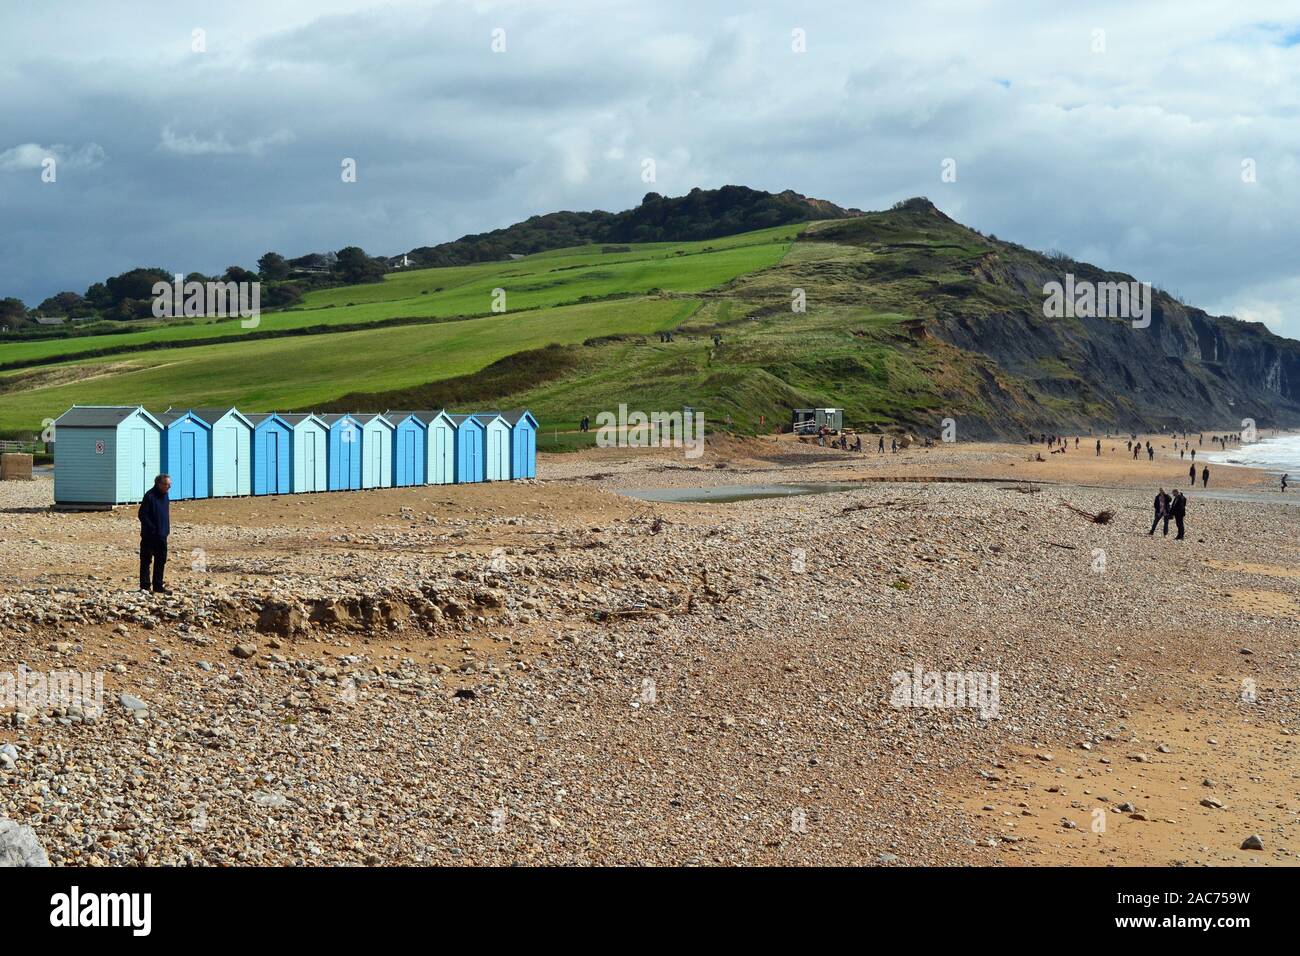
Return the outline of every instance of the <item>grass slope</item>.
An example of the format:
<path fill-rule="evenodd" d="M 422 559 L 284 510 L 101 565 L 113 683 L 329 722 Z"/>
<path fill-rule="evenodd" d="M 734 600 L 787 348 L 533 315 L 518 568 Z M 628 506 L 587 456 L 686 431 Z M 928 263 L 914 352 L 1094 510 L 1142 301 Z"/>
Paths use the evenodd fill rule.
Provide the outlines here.
<path fill-rule="evenodd" d="M 656 289 L 689 294 L 709 289 L 742 274 L 769 266 L 780 259 L 802 227 L 794 225 L 702 242 L 649 244 L 629 247 L 586 247 L 548 252 L 511 262 L 404 271 L 388 274 L 383 282 L 310 292 L 298 308 L 261 315 L 257 334 L 334 325 L 347 325 L 413 317 L 436 319 L 492 315 L 493 289 L 505 289 L 507 310 L 537 309 L 621 295 L 641 295 Z M 23 343 L 0 343 L 0 369 L 12 363 L 40 360 L 51 364 L 101 349 L 198 344 L 207 339 L 239 336 L 243 331 L 238 320 L 168 324 L 133 332 Z M 603 253 L 601 248 L 630 248 L 628 252 Z"/>
<path fill-rule="evenodd" d="M 648 334 L 675 325 L 696 306 L 692 301 L 666 298 L 639 298 L 505 314 L 467 321 L 147 352 L 128 363 L 116 358 L 81 362 L 74 370 L 84 378 L 57 383 L 57 376 L 69 374 L 68 367 L 26 373 L 28 384 L 39 385 L 43 375 L 56 380 L 41 387 L 25 387 L 21 378 L 15 389 L 0 396 L 0 429 L 38 426 L 45 418 L 55 418 L 73 404 L 142 404 L 151 408 L 234 404 L 251 411 L 313 408 L 350 391 L 405 388 L 440 378 L 466 375 L 512 353 L 556 344 L 578 344 L 590 338 L 612 334 Z"/>

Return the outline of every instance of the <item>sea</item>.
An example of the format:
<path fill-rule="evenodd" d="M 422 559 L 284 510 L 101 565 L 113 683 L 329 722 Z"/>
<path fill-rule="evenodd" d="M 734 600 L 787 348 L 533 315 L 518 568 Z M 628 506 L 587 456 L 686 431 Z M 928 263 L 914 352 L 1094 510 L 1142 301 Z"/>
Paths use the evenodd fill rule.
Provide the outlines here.
<path fill-rule="evenodd" d="M 1280 474 L 1289 473 L 1293 482 L 1300 483 L 1300 433 L 1267 438 L 1224 451 L 1214 452 L 1202 452 L 1199 456 L 1211 462 L 1257 468 Z"/>

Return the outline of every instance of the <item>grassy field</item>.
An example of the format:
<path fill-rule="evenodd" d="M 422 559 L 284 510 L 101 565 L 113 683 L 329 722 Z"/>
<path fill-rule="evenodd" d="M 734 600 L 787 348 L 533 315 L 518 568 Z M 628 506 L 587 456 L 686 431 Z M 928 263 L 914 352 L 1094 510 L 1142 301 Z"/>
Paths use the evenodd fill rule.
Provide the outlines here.
<path fill-rule="evenodd" d="M 151 409 L 177 404 L 195 406 L 233 404 L 250 411 L 308 409 L 349 391 L 402 388 L 435 379 L 465 375 L 514 352 L 556 344 L 578 344 L 592 337 L 622 334 L 650 334 L 675 325 L 696 306 L 691 300 L 637 298 L 500 315 L 476 320 L 144 352 L 125 360 L 117 356 L 0 377 L 0 386 L 13 389 L 0 394 L 0 429 L 36 427 L 46 418 L 55 418 L 73 404 L 142 404 Z M 59 381 L 70 373 L 79 376 L 72 381 Z"/>
<path fill-rule="evenodd" d="M 258 334 L 323 326 L 361 324 L 413 317 L 439 318 L 492 315 L 493 289 L 504 289 L 508 311 L 543 308 L 620 295 L 642 295 L 654 289 L 689 294 L 713 288 L 744 274 L 770 266 L 779 260 L 803 227 L 793 225 L 703 242 L 634 245 L 629 252 L 603 253 L 596 247 L 556 250 L 511 262 L 390 273 L 383 282 L 324 290 L 307 294 L 301 306 L 289 310 L 263 313 L 255 330 Z M 51 364 L 107 348 L 177 346 L 245 334 L 238 319 L 187 324 L 175 323 L 141 331 L 24 343 L 0 342 L 0 365 L 38 360 Z"/>

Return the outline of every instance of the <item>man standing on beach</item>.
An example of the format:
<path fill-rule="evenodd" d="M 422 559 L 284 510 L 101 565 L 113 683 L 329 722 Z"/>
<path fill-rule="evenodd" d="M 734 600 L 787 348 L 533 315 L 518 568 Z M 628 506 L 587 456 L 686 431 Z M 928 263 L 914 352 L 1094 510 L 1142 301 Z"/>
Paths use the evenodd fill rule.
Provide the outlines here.
<path fill-rule="evenodd" d="M 1184 521 L 1186 505 L 1186 498 L 1176 489 L 1174 489 L 1172 501 L 1170 505 L 1170 515 L 1174 520 L 1176 524 L 1178 533 L 1175 540 L 1182 540 L 1184 537 Z M 1167 519 L 1166 520 L 1166 533 L 1167 531 Z"/>
<path fill-rule="evenodd" d="M 1203 467 L 1202 475 L 1203 489 L 1208 486 L 1209 472 L 1208 466 Z M 1193 476 L 1193 486 L 1195 481 Z M 1194 472 L 1194 465 L 1193 467 L 1193 474 Z"/>
<path fill-rule="evenodd" d="M 166 474 L 158 474 L 152 487 L 144 496 L 137 512 L 141 527 L 139 577 L 141 591 L 149 591 L 151 586 L 154 593 L 169 593 L 164 584 L 164 571 L 167 558 L 167 539 L 170 531 L 168 492 L 171 486 L 171 478 Z M 149 574 L 152 563 L 152 580 Z"/>
<path fill-rule="evenodd" d="M 1189 477 L 1194 490 L 1196 480 L 1196 469 L 1193 463 L 1189 470 Z"/>
<path fill-rule="evenodd" d="M 1154 517 L 1149 536 L 1153 536 L 1156 528 L 1163 517 L 1164 520 L 1164 533 L 1167 537 L 1168 530 L 1170 497 L 1164 492 L 1163 488 L 1160 488 L 1154 500 Z"/>
<path fill-rule="evenodd" d="M 1100 438 L 1096 443 L 1096 456 L 1100 456 L 1101 454 L 1102 447 Z"/>

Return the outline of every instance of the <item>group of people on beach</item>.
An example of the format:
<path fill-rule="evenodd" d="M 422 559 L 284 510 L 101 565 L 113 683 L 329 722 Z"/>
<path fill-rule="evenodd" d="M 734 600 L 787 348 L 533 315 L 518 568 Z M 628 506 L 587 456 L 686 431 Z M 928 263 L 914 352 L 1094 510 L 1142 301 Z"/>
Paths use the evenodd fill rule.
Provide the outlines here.
<path fill-rule="evenodd" d="M 1174 488 L 1171 496 L 1161 487 L 1155 497 L 1154 504 L 1155 516 L 1148 536 L 1153 536 L 1158 525 L 1163 521 L 1163 534 L 1167 537 L 1171 518 L 1176 524 L 1177 531 L 1176 540 L 1182 540 L 1184 536 L 1184 521 L 1186 510 L 1187 499 L 1178 489 Z"/>
<path fill-rule="evenodd" d="M 820 447 L 826 447 L 829 439 L 830 447 L 837 448 L 843 451 L 861 452 L 863 448 L 861 435 L 856 433 L 851 443 L 847 432 L 842 432 L 836 437 L 826 425 L 818 429 L 818 443 Z M 881 440 L 883 448 L 883 436 Z"/>

